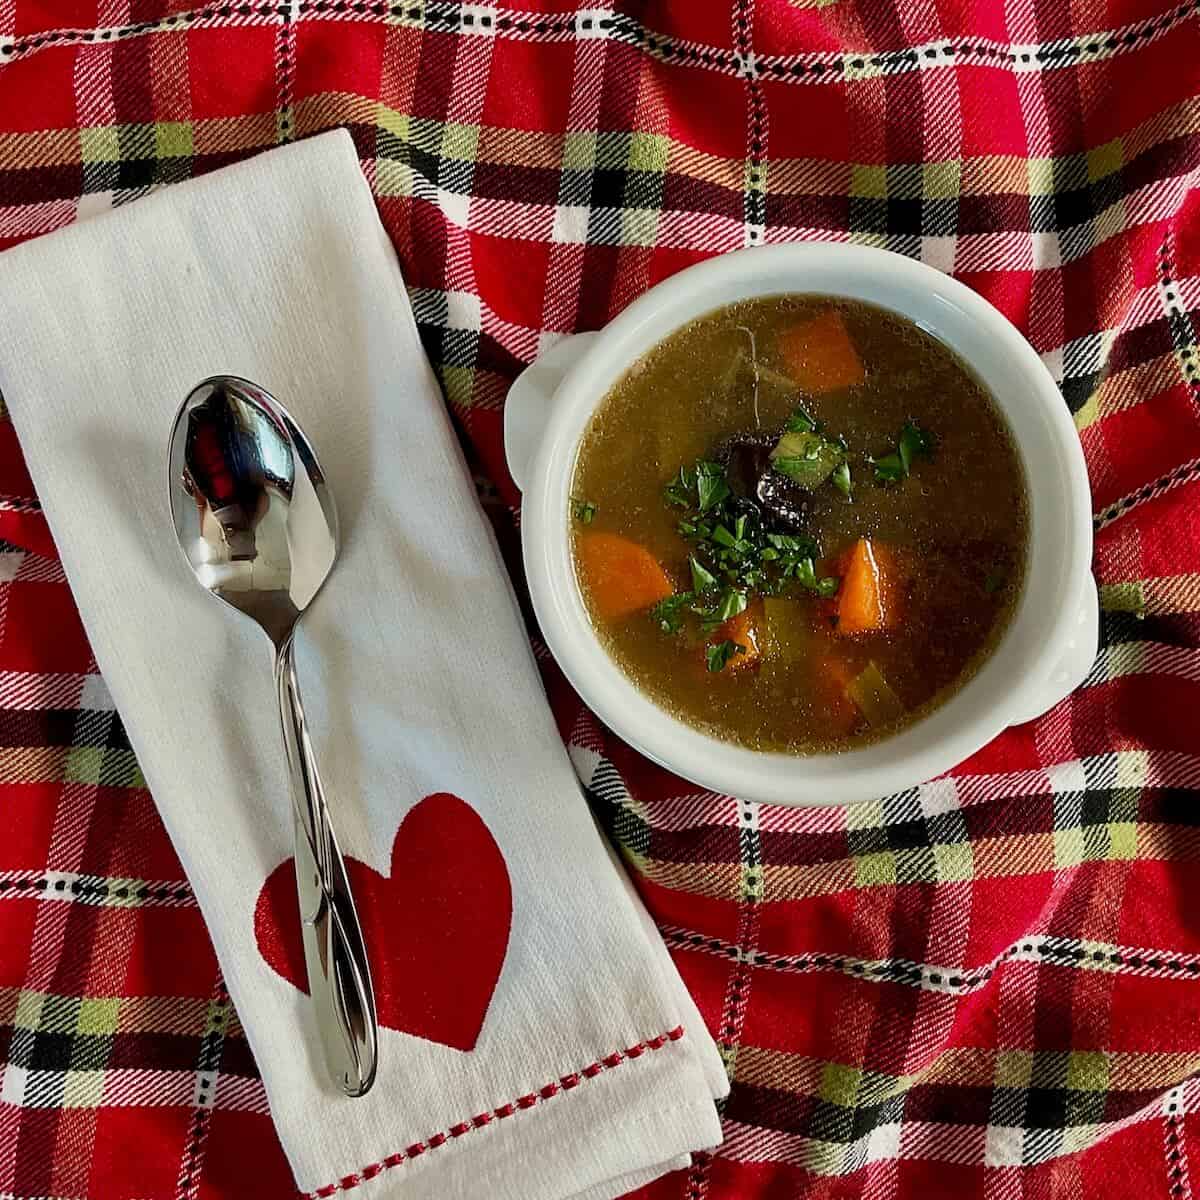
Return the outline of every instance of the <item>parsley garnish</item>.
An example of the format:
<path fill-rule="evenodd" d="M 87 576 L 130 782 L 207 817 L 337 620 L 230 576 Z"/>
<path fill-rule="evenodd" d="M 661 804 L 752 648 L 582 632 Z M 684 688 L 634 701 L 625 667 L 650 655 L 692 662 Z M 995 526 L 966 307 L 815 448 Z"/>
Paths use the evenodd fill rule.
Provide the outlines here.
<path fill-rule="evenodd" d="M 836 594 L 841 582 L 835 577 L 830 576 L 822 577 L 817 577 L 814 562 L 810 557 L 802 560 L 797 564 L 794 577 L 803 586 L 816 592 L 825 599 Z"/>
<path fill-rule="evenodd" d="M 813 539 L 805 535 L 766 534 L 756 516 L 746 511 L 745 502 L 732 496 L 722 466 L 703 460 L 691 467 L 685 467 L 667 489 L 667 501 L 688 509 L 676 528 L 696 548 L 690 560 L 692 595 L 701 604 L 697 611 L 706 617 L 715 617 L 717 610 L 709 594 L 719 587 L 730 588 L 742 593 L 757 591 L 776 595 L 794 582 L 825 595 L 836 582 L 824 583 L 817 577 L 813 565 L 820 556 L 820 549 Z M 706 480 L 707 494 L 720 496 L 706 511 L 701 509 L 701 483 Z"/>
<path fill-rule="evenodd" d="M 693 556 L 689 558 L 694 591 L 702 592 L 708 588 L 716 586 L 717 578 Z"/>
<path fill-rule="evenodd" d="M 852 481 L 848 462 L 844 461 L 833 471 L 831 478 L 833 484 L 845 497 L 850 498 L 852 494 Z"/>
<path fill-rule="evenodd" d="M 731 493 L 725 478 L 725 469 L 721 464 L 705 460 L 700 460 L 691 467 L 681 467 L 678 477 L 666 486 L 665 493 L 668 502 L 679 507 L 696 509 L 701 513 L 706 513 L 718 507 Z"/>
<path fill-rule="evenodd" d="M 799 586 L 825 598 L 836 593 L 840 581 L 834 576 L 820 576 L 815 568 L 822 552 L 814 539 L 806 535 L 766 532 L 757 513 L 730 489 L 723 465 L 703 459 L 684 469 L 665 488 L 667 502 L 684 509 L 676 528 L 694 547 L 689 563 L 691 588 L 664 599 L 651 610 L 651 617 L 665 633 L 681 633 L 689 620 L 695 620 L 704 636 L 710 635 L 729 619 L 745 611 L 753 594 L 777 595 Z M 726 664 L 730 652 L 724 652 L 716 671 Z M 709 647 L 710 662 L 714 647 Z"/>
<path fill-rule="evenodd" d="M 693 600 L 693 592 L 679 592 L 662 600 L 651 609 L 651 617 L 664 633 L 674 634 L 682 631 L 684 618 L 684 608 Z"/>
<path fill-rule="evenodd" d="M 898 482 L 909 475 L 914 458 L 931 456 L 935 442 L 933 435 L 910 420 L 904 424 L 897 441 L 897 451 L 875 459 L 868 459 L 874 464 L 876 481 L 885 484 Z"/>
<path fill-rule="evenodd" d="M 696 481 L 696 475 L 695 468 L 681 467 L 677 478 L 667 485 L 665 489 L 665 494 L 669 503 L 686 508 L 693 506 Z"/>
<path fill-rule="evenodd" d="M 909 474 L 914 456 L 929 457 L 934 449 L 934 439 L 932 434 L 922 429 L 910 419 L 905 423 L 898 440 L 898 450 L 905 475 Z"/>
<path fill-rule="evenodd" d="M 785 535 L 772 533 L 767 535 L 767 541 L 770 547 L 776 551 L 778 556 L 783 557 L 791 556 L 812 558 L 818 555 L 817 542 L 807 535 Z"/>
<path fill-rule="evenodd" d="M 821 428 L 820 423 L 813 418 L 803 407 L 797 407 L 785 423 L 785 431 L 799 433 L 814 433 L 819 432 Z"/>
<path fill-rule="evenodd" d="M 877 482 L 888 484 L 897 482 L 903 478 L 905 473 L 902 461 L 898 453 L 891 453 L 880 458 L 869 460 L 873 463 L 875 470 L 875 478 Z"/>
<path fill-rule="evenodd" d="M 726 640 L 706 647 L 707 670 L 712 673 L 720 672 L 735 655 L 745 653 L 745 647 L 740 644 L 730 640 Z"/>
<path fill-rule="evenodd" d="M 698 504 L 700 513 L 707 513 L 713 509 L 730 495 L 730 489 L 726 481 L 724 468 L 717 463 L 701 460 L 696 465 Z"/>
<path fill-rule="evenodd" d="M 590 524 L 594 519 L 598 510 L 598 506 L 594 503 L 590 501 L 583 501 L 572 499 L 574 517 L 585 525 Z"/>
<path fill-rule="evenodd" d="M 721 592 L 714 610 L 705 618 L 704 625 L 715 628 L 742 612 L 746 609 L 748 602 L 747 593 L 731 588 L 726 588 Z"/>

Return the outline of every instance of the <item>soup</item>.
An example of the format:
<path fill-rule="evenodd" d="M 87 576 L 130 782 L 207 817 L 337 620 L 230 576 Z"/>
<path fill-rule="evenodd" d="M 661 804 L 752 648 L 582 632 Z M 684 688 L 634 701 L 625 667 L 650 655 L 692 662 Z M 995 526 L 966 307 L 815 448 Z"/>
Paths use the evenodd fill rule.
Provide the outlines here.
<path fill-rule="evenodd" d="M 1021 585 L 1029 532 L 1022 466 L 1006 425 L 986 389 L 952 350 L 902 317 L 865 303 L 815 295 L 783 295 L 738 302 L 695 320 L 659 343 L 628 371 L 599 405 L 580 445 L 572 486 L 572 547 L 577 578 L 594 627 L 611 657 L 640 689 L 681 720 L 706 732 L 753 749 L 806 753 L 842 749 L 891 734 L 945 701 L 987 658 L 1010 619 Z"/>

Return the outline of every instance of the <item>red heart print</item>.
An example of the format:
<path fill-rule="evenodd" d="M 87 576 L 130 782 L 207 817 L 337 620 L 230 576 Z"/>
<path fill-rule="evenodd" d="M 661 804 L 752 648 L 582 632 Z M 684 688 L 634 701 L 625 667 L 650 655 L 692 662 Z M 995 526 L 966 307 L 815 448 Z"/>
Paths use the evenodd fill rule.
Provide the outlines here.
<path fill-rule="evenodd" d="M 505 860 L 485 823 L 469 804 L 451 793 L 437 793 L 425 797 L 406 814 L 395 835 L 388 878 L 356 859 L 347 856 L 347 871 L 368 948 L 380 1025 L 465 1051 L 475 1048 L 506 954 L 511 925 L 511 886 Z M 256 942 L 265 961 L 279 975 L 307 994 L 307 987 L 293 859 L 288 859 L 271 872 L 259 895 L 254 918 Z"/>

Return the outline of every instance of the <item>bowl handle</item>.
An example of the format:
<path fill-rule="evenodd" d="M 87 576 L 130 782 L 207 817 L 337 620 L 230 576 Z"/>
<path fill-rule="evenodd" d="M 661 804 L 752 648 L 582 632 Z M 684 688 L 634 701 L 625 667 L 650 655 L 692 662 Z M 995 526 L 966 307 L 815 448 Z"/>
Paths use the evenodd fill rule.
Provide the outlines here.
<path fill-rule="evenodd" d="M 554 396 L 562 380 L 598 336 L 594 331 L 564 337 L 543 353 L 516 378 L 507 395 L 504 411 L 504 446 L 509 473 L 519 489 L 524 490 L 546 426 Z"/>
<path fill-rule="evenodd" d="M 1021 724 L 1041 716 L 1062 701 L 1086 679 L 1095 661 L 1099 643 L 1099 608 L 1098 593 L 1093 579 L 1089 576 L 1077 617 L 1077 623 L 1071 639 L 1058 664 L 1045 681 L 1018 710 L 1010 721 L 1011 725 Z"/>

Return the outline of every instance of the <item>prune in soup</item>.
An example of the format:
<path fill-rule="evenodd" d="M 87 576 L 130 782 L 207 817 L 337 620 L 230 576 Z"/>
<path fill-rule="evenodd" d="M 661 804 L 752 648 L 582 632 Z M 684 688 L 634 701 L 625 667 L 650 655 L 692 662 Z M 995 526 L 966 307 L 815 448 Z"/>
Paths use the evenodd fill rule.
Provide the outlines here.
<path fill-rule="evenodd" d="M 580 445 L 573 481 L 572 542 L 576 573 L 594 627 L 613 660 L 653 700 L 696 728 L 750 748 L 805 753 L 844 748 L 889 735 L 941 703 L 976 670 L 1002 636 L 1021 586 L 1029 530 L 1023 473 L 1011 436 L 987 390 L 951 350 L 907 320 L 871 305 L 823 296 L 785 295 L 739 302 L 697 319 L 659 343 L 618 382 L 598 407 Z"/>

